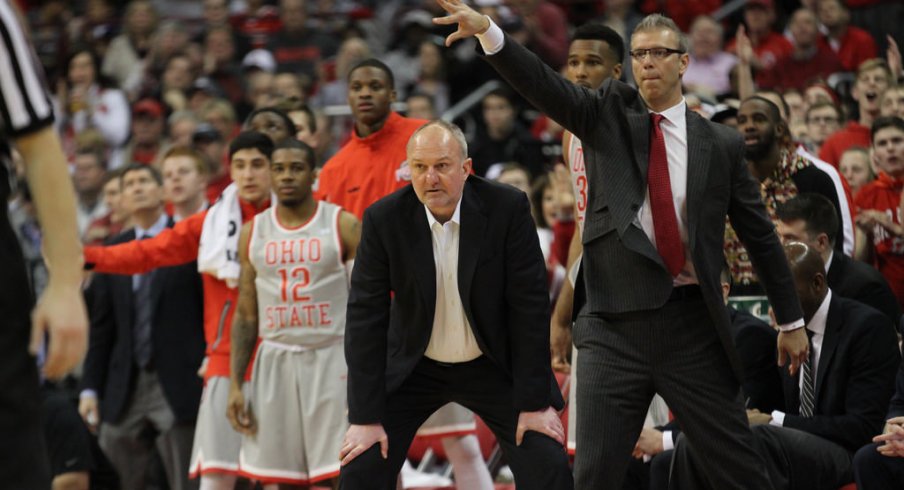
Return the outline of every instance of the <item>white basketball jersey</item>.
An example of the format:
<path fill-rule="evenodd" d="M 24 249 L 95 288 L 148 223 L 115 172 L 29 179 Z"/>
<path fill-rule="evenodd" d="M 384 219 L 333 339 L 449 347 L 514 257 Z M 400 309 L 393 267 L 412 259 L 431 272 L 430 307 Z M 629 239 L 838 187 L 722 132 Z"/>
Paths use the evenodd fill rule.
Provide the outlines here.
<path fill-rule="evenodd" d="M 296 228 L 288 228 L 280 223 L 274 206 L 254 217 L 249 246 L 249 259 L 255 270 L 259 323 L 259 336 L 263 339 L 291 345 L 316 346 L 332 342 L 344 335 L 346 306 L 348 297 L 348 287 L 338 223 L 341 207 L 318 200 L 316 211 L 308 222 Z"/>
<path fill-rule="evenodd" d="M 569 172 L 575 199 L 577 214 L 576 218 L 579 230 L 582 234 L 586 214 L 588 194 L 588 182 L 586 174 L 583 151 L 581 141 L 571 133 L 567 150 L 569 166 Z"/>

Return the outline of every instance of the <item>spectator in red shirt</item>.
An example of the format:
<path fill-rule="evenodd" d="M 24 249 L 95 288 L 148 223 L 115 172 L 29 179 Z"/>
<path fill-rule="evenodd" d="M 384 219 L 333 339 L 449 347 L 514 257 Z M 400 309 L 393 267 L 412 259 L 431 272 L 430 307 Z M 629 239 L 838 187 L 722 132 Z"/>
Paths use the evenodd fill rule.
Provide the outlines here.
<path fill-rule="evenodd" d="M 794 43 L 794 48 L 793 52 L 780 58 L 773 67 L 760 73 L 757 81 L 761 87 L 803 90 L 811 80 L 825 78 L 836 72 L 842 71 L 842 66 L 837 56 L 830 48 L 819 42 L 818 22 L 815 15 L 810 9 L 800 8 L 793 15 L 789 24 Z"/>
<path fill-rule="evenodd" d="M 248 39 L 249 49 L 256 49 L 265 47 L 270 36 L 274 35 L 282 26 L 277 9 L 271 5 L 267 5 L 266 0 L 248 0 L 246 12 L 232 18 L 232 26 L 243 36 Z"/>
<path fill-rule="evenodd" d="M 554 69 L 559 69 L 565 64 L 568 50 L 568 26 L 565 14 L 559 7 L 547 1 L 541 0 L 511 0 L 507 2 L 517 11 L 526 29 L 527 39 L 523 44 L 534 52 L 545 62 Z"/>
<path fill-rule="evenodd" d="M 837 167 L 842 153 L 849 147 L 854 145 L 868 147 L 870 143 L 870 127 L 873 123 L 874 119 L 880 115 L 880 103 L 882 96 L 890 85 L 891 75 L 888 65 L 883 59 L 875 58 L 862 63 L 858 69 L 857 79 L 852 90 L 852 94 L 859 107 L 859 121 L 849 121 L 846 127 L 826 139 L 819 152 L 819 158 Z"/>
<path fill-rule="evenodd" d="M 272 52 L 276 60 L 278 71 L 289 71 L 303 76 L 312 81 L 317 80 L 317 68 L 322 60 L 335 56 L 338 49 L 338 43 L 336 39 L 325 34 L 317 28 L 307 25 L 308 17 L 305 0 L 281 0 L 279 6 L 282 23 L 282 28 L 271 36 L 267 44 L 267 49 Z"/>
<path fill-rule="evenodd" d="M 858 207 L 857 224 L 868 237 L 874 248 L 876 266 L 886 279 L 897 297 L 899 304 L 904 304 L 904 235 L 901 226 L 903 222 L 900 206 L 902 190 L 904 190 L 904 120 L 897 117 L 879 117 L 871 127 L 872 148 L 874 152 L 874 160 L 880 172 L 876 180 L 863 186 L 856 197 L 855 202 Z M 867 247 L 862 247 L 858 258 L 865 259 L 869 251 Z"/>
<path fill-rule="evenodd" d="M 862 29 L 850 25 L 850 12 L 841 0 L 818 0 L 816 11 L 820 22 L 828 31 L 825 41 L 837 55 L 845 71 L 855 71 L 862 62 L 877 56 L 877 49 L 876 44 L 870 33 Z"/>
<path fill-rule="evenodd" d="M 123 161 L 126 166 L 134 162 L 149 165 L 155 161 L 160 150 L 168 144 L 164 137 L 165 121 L 163 108 L 159 101 L 147 98 L 135 103 L 132 108 L 133 115 L 131 124 L 132 136 L 124 151 Z"/>
<path fill-rule="evenodd" d="M 721 0 L 644 0 L 641 4 L 641 11 L 646 14 L 656 13 L 660 13 L 669 17 L 675 21 L 682 31 L 687 32 L 690 30 L 693 20 L 702 15 L 710 15 L 721 7 L 723 3 Z"/>
<path fill-rule="evenodd" d="M 746 32 L 752 45 L 754 55 L 751 61 L 751 67 L 760 72 L 771 69 L 782 57 L 791 54 L 794 48 L 790 41 L 781 34 L 772 30 L 775 19 L 773 0 L 749 0 L 745 6 L 744 15 L 744 22 L 746 26 Z M 731 40 L 725 50 L 736 54 L 736 40 Z"/>

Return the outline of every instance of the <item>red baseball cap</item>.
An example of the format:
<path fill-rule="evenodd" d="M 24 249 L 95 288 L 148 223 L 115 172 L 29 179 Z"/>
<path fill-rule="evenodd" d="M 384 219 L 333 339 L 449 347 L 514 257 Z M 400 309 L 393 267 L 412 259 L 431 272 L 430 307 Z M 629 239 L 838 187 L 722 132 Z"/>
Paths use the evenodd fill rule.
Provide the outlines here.
<path fill-rule="evenodd" d="M 148 115 L 154 118 L 158 118 L 162 117 L 164 112 L 163 107 L 157 100 L 150 98 L 145 98 L 136 102 L 132 107 L 133 116 L 144 115 Z"/>

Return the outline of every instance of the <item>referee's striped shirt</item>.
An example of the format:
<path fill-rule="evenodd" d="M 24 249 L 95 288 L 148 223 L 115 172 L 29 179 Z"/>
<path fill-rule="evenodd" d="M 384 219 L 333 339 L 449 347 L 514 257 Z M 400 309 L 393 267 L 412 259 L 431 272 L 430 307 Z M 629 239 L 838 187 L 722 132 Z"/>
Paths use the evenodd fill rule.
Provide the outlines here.
<path fill-rule="evenodd" d="M 53 111 L 46 86 L 45 80 L 36 55 L 21 26 L 22 19 L 7 0 L 0 0 L 0 160 L 0 203 L 6 202 L 10 184 L 8 174 L 11 139 L 43 128 L 53 123 Z"/>

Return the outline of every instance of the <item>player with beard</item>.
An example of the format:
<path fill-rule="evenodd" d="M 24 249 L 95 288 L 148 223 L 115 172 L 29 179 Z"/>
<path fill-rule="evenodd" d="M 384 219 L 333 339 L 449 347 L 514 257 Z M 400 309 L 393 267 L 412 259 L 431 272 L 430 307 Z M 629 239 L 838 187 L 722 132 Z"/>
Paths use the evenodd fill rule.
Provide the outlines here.
<path fill-rule="evenodd" d="M 810 192 L 820 194 L 829 199 L 841 216 L 839 196 L 830 177 L 794 151 L 783 139 L 788 134 L 779 109 L 772 101 L 759 96 L 753 96 L 743 101 L 738 111 L 738 129 L 744 138 L 746 159 L 752 175 L 760 182 L 762 195 L 770 218 L 776 225 L 779 221 L 776 215 L 776 206 L 802 193 Z M 732 295 L 763 295 L 762 288 L 759 284 L 747 252 L 729 223 L 725 231 L 725 251 L 733 282 Z M 834 252 L 841 253 L 842 240 L 838 240 Z M 838 236 L 843 233 L 839 223 Z"/>
<path fill-rule="evenodd" d="M 231 380 L 227 415 L 234 429 L 244 434 L 240 456 L 240 473 L 263 484 L 265 490 L 302 487 L 335 477 L 339 472 L 338 453 L 347 424 L 345 415 L 347 404 L 346 377 L 347 369 L 344 355 L 345 309 L 348 298 L 348 277 L 361 235 L 358 220 L 339 206 L 314 199 L 311 189 L 315 178 L 315 158 L 313 148 L 290 137 L 275 147 L 270 172 L 278 203 L 243 226 L 239 243 L 241 270 L 237 313 L 232 326 Z M 247 404 L 243 390 L 244 378 L 259 336 L 262 340 L 256 354 Z"/>

